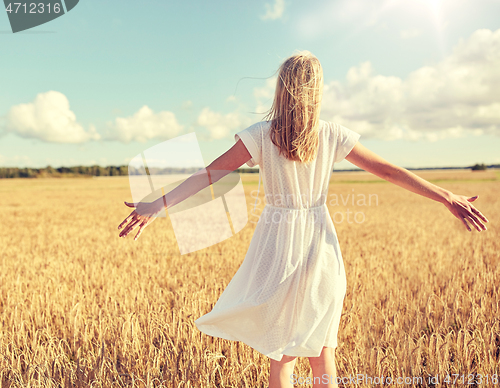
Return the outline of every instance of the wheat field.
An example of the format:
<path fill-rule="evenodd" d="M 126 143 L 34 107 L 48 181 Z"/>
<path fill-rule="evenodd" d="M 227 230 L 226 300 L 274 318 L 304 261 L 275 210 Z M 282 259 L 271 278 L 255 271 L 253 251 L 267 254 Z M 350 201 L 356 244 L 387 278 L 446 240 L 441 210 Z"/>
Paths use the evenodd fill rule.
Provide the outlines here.
<path fill-rule="evenodd" d="M 0 204 L 2 223 L 0 238 L 0 380 L 3 387 L 267 387 L 269 360 L 244 344 L 205 336 L 197 330 L 193 321 L 210 310 L 244 259 L 255 225 L 252 221 L 235 236 L 217 245 L 181 257 L 169 219 L 156 219 L 135 242 L 134 234 L 119 239 L 117 226 L 131 211 L 122 202 L 131 200 L 127 177 L 93 179 L 13 179 L 0 181 Z M 480 195 L 475 205 L 489 220 L 487 232 L 469 231 L 441 204 L 409 192 L 366 173 L 333 173 L 328 204 L 339 238 L 347 275 L 347 288 L 336 353 L 338 376 L 344 378 L 341 387 L 380 387 L 368 379 L 381 376 L 403 382 L 394 386 L 436 387 L 441 386 L 500 386 L 500 368 L 499 254 L 500 178 L 499 171 L 461 171 L 416 172 L 421 176 L 460 195 Z M 299 358 L 296 367 L 297 387 L 306 386 L 306 378 L 312 376 L 307 359 Z M 249 209 L 253 206 L 252 192 L 257 188 L 257 174 L 242 175 Z M 355 384 L 347 377 L 365 376 Z"/>

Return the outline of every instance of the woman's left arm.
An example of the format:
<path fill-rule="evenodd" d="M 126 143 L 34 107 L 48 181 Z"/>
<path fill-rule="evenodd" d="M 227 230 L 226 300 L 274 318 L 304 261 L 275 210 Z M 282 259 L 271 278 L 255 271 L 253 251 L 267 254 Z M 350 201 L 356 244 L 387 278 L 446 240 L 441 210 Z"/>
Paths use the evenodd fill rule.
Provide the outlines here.
<path fill-rule="evenodd" d="M 455 194 L 450 191 L 431 183 L 402 167 L 394 165 L 368 149 L 358 142 L 345 159 L 362 169 L 405 189 L 433 200 L 443 203 L 453 215 L 461 221 L 470 232 L 471 229 L 466 220 L 479 231 L 487 229 L 484 223 L 488 222 L 487 218 L 476 208 L 472 204 L 479 196 L 469 197 Z"/>
<path fill-rule="evenodd" d="M 203 189 L 216 182 L 231 172 L 235 170 L 251 159 L 251 156 L 244 144 L 240 139 L 227 151 L 215 160 L 207 167 L 191 175 L 187 180 L 171 191 L 153 202 L 149 203 L 140 202 L 136 204 L 134 203 L 125 202 L 126 205 L 135 209 L 118 227 L 120 230 L 124 224 L 130 223 L 119 233 L 119 237 L 125 237 L 138 226 L 139 230 L 134 238 L 136 241 L 146 226 L 148 226 L 164 208 L 169 208 L 185 200 Z"/>

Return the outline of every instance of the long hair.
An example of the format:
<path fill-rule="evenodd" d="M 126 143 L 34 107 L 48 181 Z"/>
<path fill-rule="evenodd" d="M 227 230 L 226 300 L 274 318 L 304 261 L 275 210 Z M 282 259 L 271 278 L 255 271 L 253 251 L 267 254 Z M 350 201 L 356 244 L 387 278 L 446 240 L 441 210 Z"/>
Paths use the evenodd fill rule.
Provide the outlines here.
<path fill-rule="evenodd" d="M 319 60 L 308 51 L 302 51 L 286 59 L 279 68 L 279 74 L 277 80 L 274 100 L 271 108 L 264 119 L 271 122 L 270 135 L 271 140 L 279 149 L 279 155 L 283 154 L 287 159 L 306 163 L 316 159 L 319 142 L 319 119 L 323 89 L 323 71 Z"/>

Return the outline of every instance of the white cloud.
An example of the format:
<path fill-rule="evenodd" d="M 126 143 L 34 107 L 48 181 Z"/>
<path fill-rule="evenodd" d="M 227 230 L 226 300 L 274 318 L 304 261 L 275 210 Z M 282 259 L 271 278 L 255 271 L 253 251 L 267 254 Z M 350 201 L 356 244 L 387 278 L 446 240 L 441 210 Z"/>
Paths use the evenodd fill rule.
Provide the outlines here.
<path fill-rule="evenodd" d="M 263 20 L 275 20 L 281 18 L 284 12 L 285 8 L 285 4 L 284 0 L 274 0 L 274 4 L 271 4 L 273 5 L 267 3 L 265 4 L 266 12 L 261 18 Z"/>
<path fill-rule="evenodd" d="M 89 160 L 86 164 L 88 166 L 98 165 L 103 167 L 108 166 L 113 164 L 114 163 L 110 163 L 106 157 L 101 157 L 97 159 L 99 160 L 93 159 Z M 68 165 L 68 163 L 59 163 L 62 165 Z M 122 163 L 125 164 L 129 164 L 127 163 Z"/>
<path fill-rule="evenodd" d="M 485 29 L 474 31 L 469 39 L 460 41 L 449 56 L 435 65 L 422 67 L 409 74 L 405 79 L 375 74 L 370 62 L 365 62 L 349 70 L 345 82 L 334 81 L 325 85 L 322 107 L 322 116 L 327 120 L 337 121 L 349 128 L 362 133 L 365 138 L 398 139 L 416 140 L 422 138 L 432 141 L 446 138 L 487 133 L 500 135 L 500 44 L 500 29 L 495 32 Z"/>
<path fill-rule="evenodd" d="M 194 103 L 190 100 L 186 100 L 188 101 L 184 101 L 182 105 L 182 109 L 184 109 L 188 110 L 192 108 L 193 104 Z"/>
<path fill-rule="evenodd" d="M 29 156 L 25 155 L 18 155 L 10 156 L 0 155 L 0 166 L 5 167 L 19 167 L 17 168 L 31 167 L 33 166 L 33 162 Z"/>
<path fill-rule="evenodd" d="M 410 25 L 420 26 L 423 30 L 433 34 L 436 30 L 441 34 L 455 21 L 462 20 L 463 16 L 480 9 L 484 11 L 488 7 L 495 13 L 493 1 L 489 0 L 430 0 L 412 1 L 390 0 L 337 0 L 333 1 L 324 1 L 312 7 L 305 8 L 297 18 L 293 32 L 302 39 L 306 38 L 310 39 L 323 38 L 327 35 L 334 36 L 337 42 L 340 38 L 344 44 L 349 44 L 351 37 L 366 33 L 366 30 L 381 31 L 388 29 L 388 26 L 401 26 L 405 28 Z M 408 30 L 402 33 L 403 40 L 407 35 L 417 34 L 415 30 Z M 433 27 L 430 31 L 429 20 L 432 20 Z M 342 31 L 342 36 L 337 35 L 340 27 Z"/>
<path fill-rule="evenodd" d="M 127 144 L 132 141 L 145 142 L 151 139 L 160 139 L 164 140 L 172 138 L 179 134 L 184 127 L 178 123 L 174 113 L 167 111 L 162 111 L 155 114 L 148 106 L 143 106 L 132 116 L 125 118 L 117 117 L 114 122 L 108 124 L 108 130 L 105 136 L 106 140 L 117 140 Z"/>
<path fill-rule="evenodd" d="M 421 35 L 422 34 L 422 30 L 418 29 L 408 29 L 406 30 L 401 30 L 400 33 L 400 38 L 403 39 L 408 39 L 417 37 Z"/>
<path fill-rule="evenodd" d="M 56 91 L 49 91 L 37 95 L 33 102 L 13 106 L 7 114 L 6 121 L 6 130 L 25 138 L 35 138 L 46 142 L 59 143 L 83 143 L 90 140 L 98 140 L 100 136 L 92 124 L 87 132 L 77 121 L 75 114 L 70 110 L 69 101 L 65 95 Z"/>
<path fill-rule="evenodd" d="M 242 128 L 244 126 L 249 124 L 249 119 L 238 112 L 232 112 L 225 115 L 211 110 L 206 106 L 201 112 L 197 120 L 197 125 L 204 127 L 209 131 L 211 139 L 219 139 L 230 138 L 232 131 Z"/>
<path fill-rule="evenodd" d="M 306 37 L 312 39 L 331 33 L 332 29 L 341 25 L 348 25 L 350 29 L 346 29 L 344 35 L 348 35 L 351 30 L 359 30 L 369 27 L 377 27 L 381 21 L 382 15 L 390 9 L 390 0 L 337 0 L 323 2 L 318 6 L 310 7 L 301 14 L 294 29 L 298 36 L 302 38 Z"/>

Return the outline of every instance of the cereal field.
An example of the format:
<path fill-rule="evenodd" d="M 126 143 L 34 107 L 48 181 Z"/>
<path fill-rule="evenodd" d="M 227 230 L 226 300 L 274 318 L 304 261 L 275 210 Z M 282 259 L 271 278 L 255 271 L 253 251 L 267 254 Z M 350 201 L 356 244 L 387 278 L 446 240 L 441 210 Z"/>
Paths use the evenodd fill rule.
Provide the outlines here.
<path fill-rule="evenodd" d="M 127 177 L 93 179 L 22 179 L 0 180 L 0 208 L 3 221 L 0 236 L 0 382 L 6 387 L 266 387 L 269 370 L 268 360 L 244 344 L 208 337 L 197 330 L 193 321 L 210 310 L 244 259 L 255 225 L 252 220 L 236 236 L 210 248 L 181 256 L 168 218 L 156 219 L 135 242 L 132 235 L 121 240 L 117 226 L 131 212 L 122 202 L 131 200 Z M 490 221 L 486 232 L 469 231 L 442 205 L 402 189 L 366 173 L 333 173 L 328 204 L 340 240 L 347 276 L 347 292 L 339 332 L 337 368 L 339 377 L 367 376 L 357 384 L 346 383 L 339 386 L 371 387 L 368 377 L 380 376 L 414 380 L 398 386 L 459 386 L 454 373 L 469 386 L 500 386 L 493 375 L 500 373 L 500 265 L 500 200 L 500 171 L 471 172 L 465 171 L 416 172 L 421 176 L 456 193 L 469 196 L 480 195 L 475 204 Z M 258 176 L 250 173 L 242 177 L 250 210 Z M 299 359 L 295 372 L 297 378 L 311 376 L 307 359 Z M 452 382 L 443 381 L 448 373 Z"/>

